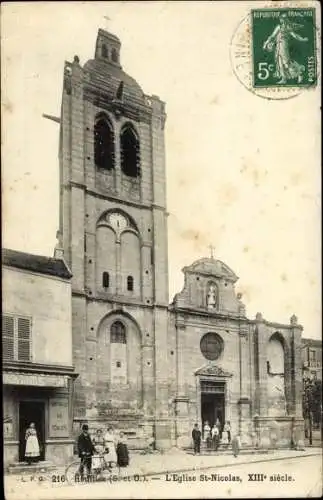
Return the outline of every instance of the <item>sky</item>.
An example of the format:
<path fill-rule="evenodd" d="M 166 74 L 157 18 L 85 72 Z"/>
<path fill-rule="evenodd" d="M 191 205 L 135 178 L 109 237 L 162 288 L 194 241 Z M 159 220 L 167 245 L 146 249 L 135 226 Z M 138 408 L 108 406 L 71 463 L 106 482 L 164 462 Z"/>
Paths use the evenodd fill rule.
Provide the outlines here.
<path fill-rule="evenodd" d="M 64 61 L 71 61 L 77 53 L 82 64 L 93 57 L 98 28 L 108 29 L 122 40 L 121 63 L 124 70 L 138 81 L 147 95 L 158 95 L 166 104 L 167 119 L 165 131 L 166 149 L 169 270 L 170 300 L 183 286 L 183 268 L 199 258 L 210 256 L 209 244 L 214 246 L 214 256 L 228 265 L 239 277 L 235 290 L 242 293 L 248 316 L 252 319 L 258 311 L 269 321 L 288 323 L 291 315 L 296 314 L 306 337 L 321 339 L 321 256 L 320 89 L 305 90 L 292 99 L 275 101 L 264 99 L 247 90 L 234 75 L 230 59 L 230 44 L 235 30 L 251 8 L 262 7 L 262 2 L 193 2 L 17 2 L 3 3 L 1 8 L 2 54 L 2 228 L 2 246 L 36 254 L 53 255 L 59 216 L 58 153 L 59 125 L 42 117 L 43 113 L 59 116 L 62 88 Z"/>

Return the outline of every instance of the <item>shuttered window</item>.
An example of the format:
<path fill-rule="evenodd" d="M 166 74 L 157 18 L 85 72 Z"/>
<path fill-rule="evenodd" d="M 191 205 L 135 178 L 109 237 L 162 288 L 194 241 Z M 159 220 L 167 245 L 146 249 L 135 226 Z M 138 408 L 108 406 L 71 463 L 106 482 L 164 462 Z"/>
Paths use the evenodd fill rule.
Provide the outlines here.
<path fill-rule="evenodd" d="M 19 361 L 31 361 L 31 322 L 30 318 L 21 317 L 10 315 L 4 315 L 2 322 L 3 355 L 3 359 L 8 361 L 12 360 Z"/>

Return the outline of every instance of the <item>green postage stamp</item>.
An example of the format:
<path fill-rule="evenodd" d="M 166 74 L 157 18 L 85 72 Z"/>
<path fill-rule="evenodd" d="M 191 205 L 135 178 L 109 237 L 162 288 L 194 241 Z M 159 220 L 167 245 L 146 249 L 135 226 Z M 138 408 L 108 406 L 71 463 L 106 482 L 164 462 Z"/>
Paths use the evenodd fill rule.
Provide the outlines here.
<path fill-rule="evenodd" d="M 315 9 L 311 8 L 287 8 L 283 9 L 252 9 L 251 15 L 252 50 L 253 88 L 284 87 L 305 87 L 316 86 L 317 79 Z"/>

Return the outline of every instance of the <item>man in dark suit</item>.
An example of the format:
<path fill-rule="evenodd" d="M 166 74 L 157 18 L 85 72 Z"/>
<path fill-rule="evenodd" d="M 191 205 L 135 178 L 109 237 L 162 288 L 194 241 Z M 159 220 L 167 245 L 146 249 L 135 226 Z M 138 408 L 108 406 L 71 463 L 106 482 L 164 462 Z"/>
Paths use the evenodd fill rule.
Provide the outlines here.
<path fill-rule="evenodd" d="M 91 472 L 92 462 L 92 456 L 94 452 L 94 446 L 88 431 L 88 425 L 83 423 L 82 428 L 82 433 L 79 435 L 77 445 L 78 443 L 78 450 L 79 456 L 81 460 L 79 472 L 83 477 L 84 468 L 85 466 L 88 476 Z"/>
<path fill-rule="evenodd" d="M 194 447 L 194 454 L 200 453 L 201 439 L 201 432 L 198 427 L 198 424 L 195 424 L 192 432 L 192 436 Z"/>

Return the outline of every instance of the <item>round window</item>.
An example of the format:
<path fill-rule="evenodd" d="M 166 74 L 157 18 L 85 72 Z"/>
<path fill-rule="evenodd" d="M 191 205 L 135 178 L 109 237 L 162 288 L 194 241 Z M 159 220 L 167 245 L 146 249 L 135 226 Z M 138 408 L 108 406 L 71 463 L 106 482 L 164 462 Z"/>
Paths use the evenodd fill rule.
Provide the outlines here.
<path fill-rule="evenodd" d="M 214 333 L 206 333 L 202 338 L 200 344 L 201 351 L 205 358 L 213 361 L 219 358 L 223 350 L 223 340 L 218 334 Z"/>

